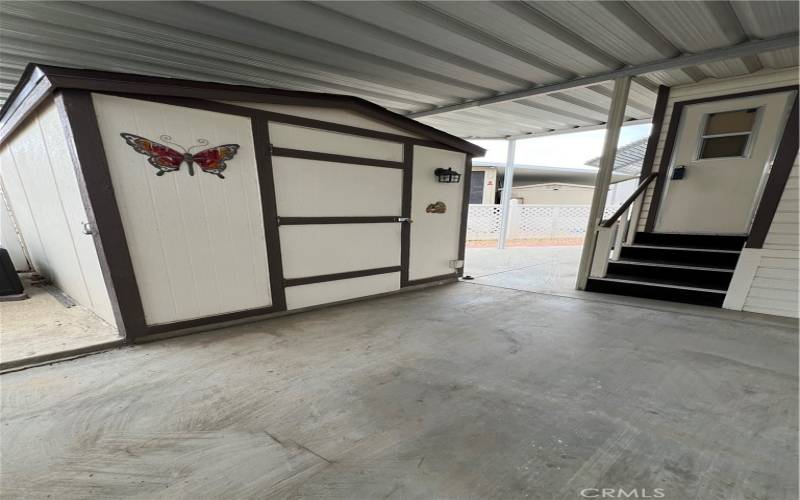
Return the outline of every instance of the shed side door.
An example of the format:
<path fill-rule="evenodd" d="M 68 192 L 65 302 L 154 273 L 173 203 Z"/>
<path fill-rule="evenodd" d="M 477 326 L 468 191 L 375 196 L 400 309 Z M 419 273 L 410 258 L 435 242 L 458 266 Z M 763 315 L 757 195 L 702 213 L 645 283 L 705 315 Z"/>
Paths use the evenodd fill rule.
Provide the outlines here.
<path fill-rule="evenodd" d="M 233 312 L 266 308 L 272 305 L 265 233 L 251 119 L 247 117 L 94 93 L 93 98 L 114 189 L 144 310 L 146 323 L 152 325 L 213 316 Z M 227 162 L 224 178 L 205 172 L 195 163 L 192 176 L 185 161 L 177 171 L 163 172 L 148 162 L 148 156 L 137 152 L 121 137 L 121 133 L 135 134 L 178 150 L 185 148 L 197 153 L 209 147 L 230 144 L 240 145 L 235 156 Z"/>
<path fill-rule="evenodd" d="M 270 122 L 269 127 L 286 298 L 288 310 L 393 291 L 400 288 L 403 175 L 403 143 L 309 127 L 275 122 Z"/>

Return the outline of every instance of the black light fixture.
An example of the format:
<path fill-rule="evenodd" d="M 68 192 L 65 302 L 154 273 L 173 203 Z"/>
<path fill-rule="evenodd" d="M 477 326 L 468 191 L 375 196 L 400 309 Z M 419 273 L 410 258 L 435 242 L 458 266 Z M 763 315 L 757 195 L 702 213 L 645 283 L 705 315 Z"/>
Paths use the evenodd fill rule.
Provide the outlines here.
<path fill-rule="evenodd" d="M 461 176 L 462 175 L 450 168 L 438 168 L 433 172 L 437 176 L 438 182 L 445 183 L 458 183 L 460 180 Z"/>

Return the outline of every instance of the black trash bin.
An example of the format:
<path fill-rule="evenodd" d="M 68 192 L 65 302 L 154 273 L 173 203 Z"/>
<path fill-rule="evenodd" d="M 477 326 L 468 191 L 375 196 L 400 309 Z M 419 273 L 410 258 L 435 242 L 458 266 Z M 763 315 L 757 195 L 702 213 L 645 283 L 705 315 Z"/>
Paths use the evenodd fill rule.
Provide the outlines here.
<path fill-rule="evenodd" d="M 27 297 L 24 291 L 22 283 L 14 267 L 13 263 L 7 250 L 0 247 L 0 300 L 19 300 Z"/>

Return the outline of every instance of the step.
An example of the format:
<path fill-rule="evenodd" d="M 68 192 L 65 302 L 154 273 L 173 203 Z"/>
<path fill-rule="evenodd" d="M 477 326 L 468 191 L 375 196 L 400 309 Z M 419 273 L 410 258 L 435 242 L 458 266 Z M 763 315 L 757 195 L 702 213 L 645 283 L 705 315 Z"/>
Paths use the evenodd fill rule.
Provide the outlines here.
<path fill-rule="evenodd" d="M 740 252 L 735 250 L 704 249 L 698 248 L 635 244 L 631 245 L 623 245 L 620 254 L 621 260 L 630 260 L 652 262 L 667 262 L 677 265 L 683 265 L 699 267 L 709 267 L 725 269 L 734 269 L 738 260 Z"/>
<path fill-rule="evenodd" d="M 681 265 L 665 265 L 648 262 L 619 260 L 621 261 L 610 261 L 608 267 L 608 275 L 630 276 L 648 281 L 658 281 L 662 280 L 695 287 L 727 290 L 733 274 L 733 270 L 704 267 Z"/>
<path fill-rule="evenodd" d="M 662 300 L 683 303 L 716 307 L 721 307 L 725 297 L 726 292 L 721 290 L 682 286 L 663 283 L 651 283 L 630 279 L 610 277 L 603 278 L 589 278 L 586 289 L 588 291 Z"/>
<path fill-rule="evenodd" d="M 634 240 L 635 244 L 689 248 L 717 249 L 724 250 L 734 250 L 738 251 L 742 249 L 746 240 L 746 236 L 695 234 L 658 233 L 650 232 L 637 232 Z"/>

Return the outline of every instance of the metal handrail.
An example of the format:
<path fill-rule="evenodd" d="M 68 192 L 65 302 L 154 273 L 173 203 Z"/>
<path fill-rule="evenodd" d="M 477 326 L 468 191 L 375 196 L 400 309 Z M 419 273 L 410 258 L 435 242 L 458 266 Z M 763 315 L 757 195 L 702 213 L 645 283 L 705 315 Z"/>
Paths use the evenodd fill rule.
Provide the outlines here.
<path fill-rule="evenodd" d="M 649 175 L 640 183 L 636 189 L 625 201 L 612 215 L 610 218 L 605 220 L 600 223 L 600 227 L 610 228 L 619 219 L 636 199 L 641 195 L 652 181 L 654 179 L 658 176 L 658 172 L 654 172 Z"/>

